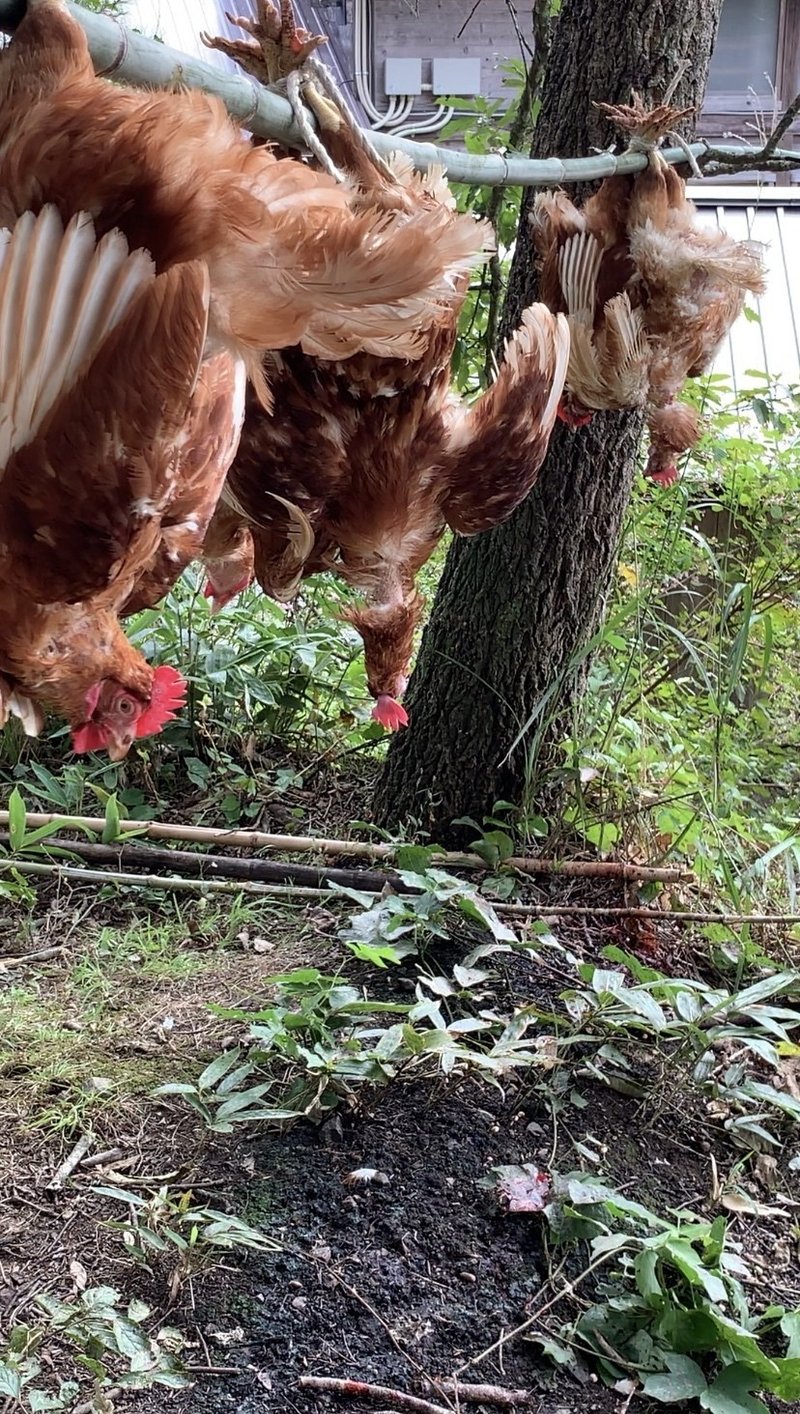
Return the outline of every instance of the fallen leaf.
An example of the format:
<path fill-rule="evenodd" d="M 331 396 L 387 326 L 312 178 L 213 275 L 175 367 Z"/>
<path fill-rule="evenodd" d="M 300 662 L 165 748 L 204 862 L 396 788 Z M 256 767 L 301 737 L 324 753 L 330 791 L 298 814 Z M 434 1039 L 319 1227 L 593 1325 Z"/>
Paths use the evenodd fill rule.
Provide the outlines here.
<path fill-rule="evenodd" d="M 730 1192 L 722 1194 L 721 1205 L 728 1211 L 740 1215 L 759 1217 L 778 1216 L 790 1216 L 787 1210 L 776 1206 L 762 1203 L 746 1194 L 735 1192 Z"/>
<path fill-rule="evenodd" d="M 209 1331 L 209 1338 L 224 1348 L 241 1343 L 244 1339 L 245 1333 L 243 1327 L 234 1327 L 227 1331 Z"/>
<path fill-rule="evenodd" d="M 72 1278 L 76 1292 L 82 1292 L 87 1289 L 88 1281 L 88 1275 L 86 1270 L 82 1263 L 76 1258 L 71 1261 L 69 1265 L 69 1273 Z"/>

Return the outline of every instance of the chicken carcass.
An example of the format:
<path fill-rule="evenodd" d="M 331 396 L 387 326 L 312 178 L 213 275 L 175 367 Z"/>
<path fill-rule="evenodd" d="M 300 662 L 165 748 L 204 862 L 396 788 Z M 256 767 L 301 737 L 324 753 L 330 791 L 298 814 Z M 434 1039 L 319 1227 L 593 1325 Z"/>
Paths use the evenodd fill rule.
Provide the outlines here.
<path fill-rule="evenodd" d="M 202 94 L 125 91 L 94 75 L 83 31 L 61 0 L 29 0 L 11 45 L 0 56 L 0 226 L 5 227 L 0 315 L 0 417 L 6 433 L 0 464 L 0 538 L 4 567 L 0 606 L 0 672 L 4 673 L 3 703 L 34 721 L 40 702 L 68 718 L 77 750 L 103 742 L 118 759 L 136 736 L 157 729 L 181 693 L 175 669 L 152 669 L 125 639 L 116 616 L 164 591 L 198 548 L 238 435 L 246 371 L 267 399 L 261 359 L 266 349 L 307 340 L 317 356 L 338 358 L 361 348 L 413 357 L 424 345 L 426 328 L 453 304 L 452 271 L 469 268 L 483 238 L 472 219 L 431 224 L 357 209 L 350 192 L 331 178 L 244 141 L 219 103 Z"/>
<path fill-rule="evenodd" d="M 414 581 L 448 527 L 467 535 L 499 523 L 524 499 L 533 484 L 548 443 L 566 371 L 569 345 L 567 322 L 539 303 L 526 311 L 495 385 L 471 408 L 452 395 L 450 385 L 459 309 L 467 293 L 464 274 L 453 268 L 454 303 L 427 330 L 424 349 L 416 362 L 364 353 L 334 362 L 321 362 L 307 344 L 266 358 L 266 372 L 276 400 L 272 417 L 249 398 L 242 439 L 203 552 L 214 601 L 224 598 L 219 547 L 233 511 L 252 534 L 255 576 L 264 591 L 278 599 L 291 599 L 304 576 L 325 568 L 338 574 L 365 600 L 345 613 L 363 639 L 369 691 L 375 700 L 374 717 L 390 730 L 407 721 L 401 701 L 423 603 Z M 330 114 L 316 96 L 320 135 L 333 160 L 359 187 L 359 209 L 413 221 L 458 221 L 453 198 L 441 173 L 416 174 L 401 153 L 386 165 L 363 147 L 343 109 Z M 259 0 L 259 22 L 239 22 L 256 41 L 213 41 L 259 78 L 274 77 L 276 53 L 290 64 L 291 44 L 281 44 L 281 28 L 290 5 L 283 0 L 280 17 L 266 0 Z M 228 587 L 239 575 L 238 563 L 225 572 Z"/>
<path fill-rule="evenodd" d="M 608 177 L 580 211 L 563 193 L 538 195 L 531 219 L 544 299 L 551 308 L 565 311 L 571 324 L 572 348 L 562 418 L 576 427 L 588 421 L 595 411 L 644 407 L 651 442 L 645 475 L 660 484 L 669 484 L 677 478 L 676 456 L 694 446 L 701 432 L 696 411 L 678 399 L 686 379 L 708 370 L 724 337 L 741 312 L 746 293 L 763 293 L 764 273 L 760 255 L 751 242 L 736 242 L 722 232 L 704 228 L 679 176 L 658 151 L 658 142 L 688 111 L 663 106 L 647 110 L 636 93 L 631 105 L 596 105 L 631 138 L 632 146 L 647 153 L 647 167 L 636 175 Z"/>

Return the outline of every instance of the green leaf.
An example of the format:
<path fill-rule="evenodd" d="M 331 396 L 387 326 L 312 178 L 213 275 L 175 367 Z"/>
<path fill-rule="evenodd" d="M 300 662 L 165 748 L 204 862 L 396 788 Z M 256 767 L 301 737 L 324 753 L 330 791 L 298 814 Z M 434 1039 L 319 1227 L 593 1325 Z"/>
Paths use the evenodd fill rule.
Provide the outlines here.
<path fill-rule="evenodd" d="M 759 1377 L 747 1366 L 739 1361 L 725 1368 L 710 1387 L 700 1397 L 700 1405 L 711 1414 L 767 1414 L 766 1407 L 762 1401 L 752 1397 L 752 1390 L 759 1388 Z"/>
<path fill-rule="evenodd" d="M 665 1296 L 658 1275 L 658 1255 L 653 1249 L 645 1249 L 638 1254 L 634 1263 L 634 1270 L 638 1289 L 642 1297 L 652 1306 L 657 1307 L 664 1303 Z"/>
<path fill-rule="evenodd" d="M 778 1376 L 770 1381 L 765 1381 L 766 1387 L 780 1399 L 786 1402 L 800 1402 L 800 1358 L 780 1359 L 775 1362 L 778 1368 Z"/>
<path fill-rule="evenodd" d="M 531 1334 L 525 1337 L 527 1342 L 537 1345 L 547 1357 L 557 1365 L 566 1367 L 574 1370 L 578 1368 L 579 1363 L 574 1351 L 569 1347 L 551 1337 Z"/>
<path fill-rule="evenodd" d="M 15 1399 L 19 1397 L 21 1390 L 21 1379 L 18 1371 L 4 1362 L 0 1362 L 0 1394 Z"/>
<path fill-rule="evenodd" d="M 213 1089 L 223 1077 L 239 1062 L 241 1055 L 241 1049 L 236 1049 L 222 1054 L 215 1058 L 203 1071 L 197 1081 L 197 1089 L 201 1091 Z"/>
<path fill-rule="evenodd" d="M 461 911 L 469 918 L 482 924 L 490 930 L 494 938 L 498 941 L 516 942 L 516 934 L 501 921 L 491 904 L 485 899 L 478 895 L 465 895 L 459 897 L 458 901 Z"/>
<path fill-rule="evenodd" d="M 664 1357 L 669 1373 L 649 1375 L 643 1380 L 642 1395 L 665 1403 L 680 1403 L 701 1395 L 707 1388 L 707 1381 L 700 1366 L 688 1357 L 671 1352 L 667 1352 Z"/>
<path fill-rule="evenodd" d="M 690 1244 L 676 1238 L 668 1238 L 660 1246 L 660 1250 L 685 1277 L 693 1285 L 701 1287 L 712 1302 L 719 1304 L 725 1304 L 727 1300 L 727 1290 L 723 1281 L 714 1273 L 708 1269 Z"/>
<path fill-rule="evenodd" d="M 22 849 L 25 841 L 26 815 L 26 808 L 19 790 L 16 786 L 10 795 L 8 803 L 9 825 L 9 839 L 12 852 L 17 852 Z"/>
<path fill-rule="evenodd" d="M 800 1309 L 785 1314 L 780 1323 L 780 1329 L 787 1338 L 788 1346 L 786 1353 L 787 1359 L 800 1359 Z"/>
<path fill-rule="evenodd" d="M 427 871 L 436 855 L 441 852 L 439 849 L 428 846 L 412 845 L 403 845 L 397 849 L 395 858 L 396 866 L 399 870 L 410 871 L 421 875 Z"/>
<path fill-rule="evenodd" d="M 112 794 L 106 803 L 104 827 L 102 834 L 102 844 L 111 844 L 118 840 L 120 833 L 120 826 L 121 818 L 116 794 Z"/>

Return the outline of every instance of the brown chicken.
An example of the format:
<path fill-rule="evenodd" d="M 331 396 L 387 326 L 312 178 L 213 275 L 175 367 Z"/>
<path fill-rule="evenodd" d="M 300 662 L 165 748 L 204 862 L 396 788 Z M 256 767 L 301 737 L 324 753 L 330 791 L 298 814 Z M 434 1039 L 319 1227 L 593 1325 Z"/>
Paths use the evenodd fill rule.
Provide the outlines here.
<path fill-rule="evenodd" d="M 659 484 L 670 485 L 677 477 L 676 456 L 694 446 L 701 432 L 697 411 L 678 400 L 686 378 L 709 370 L 720 345 L 743 308 L 746 293 L 762 294 L 766 283 L 759 251 L 751 242 L 736 242 L 719 230 L 701 227 L 694 204 L 686 197 L 685 182 L 657 150 L 659 141 L 688 111 L 663 106 L 648 111 L 636 93 L 630 106 L 597 105 L 631 138 L 631 146 L 648 153 L 648 166 L 634 177 L 609 177 L 580 212 L 562 193 L 538 195 L 532 216 L 533 236 L 540 263 L 543 296 L 551 308 L 564 310 L 570 318 L 572 348 L 567 383 L 569 391 L 560 414 L 574 426 L 589 420 L 594 411 L 645 406 L 651 444 L 645 474 Z"/>
<path fill-rule="evenodd" d="M 208 591 L 217 604 L 232 596 L 247 571 L 252 546 L 255 576 L 264 591 L 279 600 L 292 599 L 304 576 L 326 568 L 338 574 L 365 598 L 345 614 L 363 638 L 369 691 L 376 700 L 373 716 L 389 730 L 405 724 L 407 716 L 399 701 L 405 689 L 414 635 L 424 605 L 414 580 L 448 528 L 469 535 L 505 520 L 530 491 L 547 447 L 567 367 L 569 336 L 566 321 L 540 305 L 531 306 L 508 346 L 505 362 L 493 387 L 471 408 L 450 393 L 450 368 L 466 281 L 454 268 L 455 302 L 426 333 L 425 348 L 417 362 L 365 353 L 327 364 L 311 356 L 306 346 L 267 356 L 265 369 L 276 399 L 272 417 L 249 398 L 242 439 L 202 554 L 209 574 Z M 331 115 L 316 101 L 321 134 L 332 159 L 360 184 L 362 210 L 393 212 L 410 221 L 457 221 L 452 196 L 440 172 L 417 176 L 401 154 L 388 166 L 364 150 L 341 109 Z M 243 24 L 257 41 L 214 41 L 259 77 L 274 77 L 276 51 L 290 64 L 291 45 L 281 44 L 276 14 L 260 0 L 260 22 Z M 284 0 L 281 20 L 290 12 Z"/>
<path fill-rule="evenodd" d="M 40 703 L 68 717 L 78 751 L 103 744 L 119 760 L 136 736 L 158 729 L 178 703 L 182 681 L 173 668 L 152 669 L 124 638 L 116 615 L 156 599 L 198 550 L 222 479 L 236 444 L 247 370 L 265 399 L 264 350 L 300 342 L 320 357 L 338 358 L 361 349 L 412 357 L 425 346 L 426 330 L 453 302 L 453 271 L 468 269 L 484 238 L 471 218 L 425 222 L 356 208 L 350 190 L 306 166 L 251 147 L 235 129 L 220 104 L 204 95 L 126 91 L 94 75 L 84 34 L 61 0 L 29 0 L 11 46 L 0 54 L 0 226 L 5 226 L 0 307 L 0 423 L 4 429 L 0 481 L 0 672 L 4 673 L 3 702 L 35 727 Z"/>

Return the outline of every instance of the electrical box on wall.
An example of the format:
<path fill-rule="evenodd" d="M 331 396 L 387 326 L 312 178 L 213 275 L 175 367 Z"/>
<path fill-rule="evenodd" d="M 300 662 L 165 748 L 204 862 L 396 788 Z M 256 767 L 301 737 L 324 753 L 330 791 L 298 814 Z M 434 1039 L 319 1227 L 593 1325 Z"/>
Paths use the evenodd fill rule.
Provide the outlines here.
<path fill-rule="evenodd" d="M 389 96 L 419 96 L 422 91 L 422 58 L 400 58 L 394 57 L 385 59 L 385 93 Z"/>
<path fill-rule="evenodd" d="M 432 62 L 432 90 L 434 95 L 477 96 L 481 94 L 481 62 L 479 58 L 465 57 L 449 58 L 434 58 Z"/>

